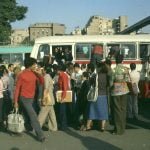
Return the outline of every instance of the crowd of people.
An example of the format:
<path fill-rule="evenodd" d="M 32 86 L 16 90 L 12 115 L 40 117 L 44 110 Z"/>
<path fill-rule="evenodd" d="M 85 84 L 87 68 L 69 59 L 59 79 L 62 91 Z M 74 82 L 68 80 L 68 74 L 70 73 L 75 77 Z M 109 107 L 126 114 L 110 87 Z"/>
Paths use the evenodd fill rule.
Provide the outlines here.
<path fill-rule="evenodd" d="M 107 59 L 104 63 L 100 59 L 92 61 L 88 64 L 84 64 L 80 65 L 76 63 L 74 65 L 71 61 L 66 63 L 59 60 L 57 64 L 52 64 L 49 60 L 45 63 L 37 63 L 36 59 L 32 58 L 26 58 L 24 62 L 25 69 L 23 70 L 18 66 L 14 66 L 14 64 L 9 64 L 7 69 L 4 65 L 0 65 L 0 129 L 4 131 L 7 127 L 7 116 L 13 108 L 18 108 L 23 115 L 25 120 L 25 125 L 26 131 L 30 131 L 34 130 L 37 136 L 38 140 L 42 142 L 46 140 L 42 130 L 44 125 L 48 130 L 53 131 L 61 130 L 66 131 L 69 127 L 73 127 L 78 130 L 85 131 L 92 130 L 96 124 L 98 129 L 103 133 L 106 129 L 106 121 L 112 120 L 114 127 L 112 134 L 119 135 L 124 134 L 126 125 L 126 118 L 138 119 L 138 95 L 139 91 L 138 87 L 138 83 L 140 79 L 140 74 L 136 70 L 136 64 L 132 63 L 130 65 L 130 69 L 122 65 L 123 58 L 120 54 L 116 56 L 116 66 L 113 70 L 111 67 L 111 60 Z M 91 86 L 96 87 L 97 85 L 97 96 L 95 101 L 88 100 L 87 96 Z M 137 89 L 137 93 L 131 93 L 128 84 L 129 81 L 135 84 Z M 64 102 L 68 90 L 72 92 L 72 102 Z M 62 90 L 61 101 L 57 103 L 56 91 Z M 48 96 L 49 94 L 51 102 L 45 105 L 43 99 Z"/>

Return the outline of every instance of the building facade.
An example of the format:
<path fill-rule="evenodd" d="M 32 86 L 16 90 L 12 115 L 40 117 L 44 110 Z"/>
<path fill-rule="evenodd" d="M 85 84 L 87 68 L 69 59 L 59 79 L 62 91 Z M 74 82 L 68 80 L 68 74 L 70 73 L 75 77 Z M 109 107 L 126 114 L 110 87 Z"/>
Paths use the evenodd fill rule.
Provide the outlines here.
<path fill-rule="evenodd" d="M 109 35 L 117 33 L 123 30 L 127 27 L 127 16 L 119 16 L 119 18 L 115 19 L 111 19 L 99 16 L 91 16 L 84 29 L 84 33 L 86 34 L 93 35 Z"/>
<path fill-rule="evenodd" d="M 30 25 L 29 28 L 29 33 L 30 41 L 34 41 L 36 38 L 47 36 L 62 35 L 66 34 L 65 33 L 65 26 L 64 24 L 50 23 L 35 23 L 37 24 Z"/>
<path fill-rule="evenodd" d="M 71 35 L 82 35 L 82 30 L 78 27 L 77 27 L 72 31 Z"/>
<path fill-rule="evenodd" d="M 118 18 L 114 19 L 113 20 L 113 26 L 115 33 L 118 33 L 124 30 L 128 27 L 128 17 L 126 16 L 119 16 Z"/>
<path fill-rule="evenodd" d="M 11 45 L 20 45 L 25 39 L 29 37 L 29 34 L 28 29 L 13 29 L 12 32 L 10 39 L 11 37 Z"/>

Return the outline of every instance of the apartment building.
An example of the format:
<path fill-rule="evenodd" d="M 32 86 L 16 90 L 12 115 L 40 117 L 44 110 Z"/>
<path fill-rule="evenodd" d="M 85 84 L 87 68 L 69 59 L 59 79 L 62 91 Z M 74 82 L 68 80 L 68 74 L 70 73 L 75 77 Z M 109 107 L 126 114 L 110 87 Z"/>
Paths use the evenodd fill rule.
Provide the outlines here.
<path fill-rule="evenodd" d="M 119 16 L 119 18 L 115 19 L 111 19 L 99 16 L 91 16 L 84 29 L 85 34 L 94 35 L 109 35 L 117 33 L 123 30 L 127 27 L 127 16 Z"/>
<path fill-rule="evenodd" d="M 34 24 L 29 26 L 29 33 L 30 41 L 33 41 L 37 38 L 47 36 L 60 35 L 64 35 L 65 33 L 65 26 L 64 24 L 52 23 L 36 23 Z"/>
<path fill-rule="evenodd" d="M 22 43 L 25 39 L 29 37 L 29 34 L 28 29 L 13 29 L 12 32 L 11 37 L 10 35 L 11 41 L 11 45 L 18 45 Z"/>
<path fill-rule="evenodd" d="M 119 16 L 118 18 L 114 19 L 113 20 L 113 28 L 116 34 L 117 33 L 118 33 L 122 31 L 128 27 L 128 17 L 126 16 Z"/>

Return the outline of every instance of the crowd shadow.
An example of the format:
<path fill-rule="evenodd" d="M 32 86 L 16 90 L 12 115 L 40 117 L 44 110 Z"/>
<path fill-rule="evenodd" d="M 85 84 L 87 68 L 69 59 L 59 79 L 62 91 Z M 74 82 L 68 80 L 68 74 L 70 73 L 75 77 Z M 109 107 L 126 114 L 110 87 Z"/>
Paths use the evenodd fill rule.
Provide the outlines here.
<path fill-rule="evenodd" d="M 17 147 L 13 147 L 9 150 L 19 150 L 21 149 Z"/>
<path fill-rule="evenodd" d="M 130 128 L 137 128 L 135 127 L 139 128 L 150 129 L 150 99 L 149 101 L 141 100 L 140 99 L 139 106 L 139 118 L 137 119 L 128 119 L 127 121 L 129 129 Z M 131 126 L 133 125 L 134 127 Z"/>
<path fill-rule="evenodd" d="M 75 138 L 80 139 L 80 140 L 84 146 L 85 148 L 86 146 L 87 150 L 121 150 L 121 149 L 109 143 L 108 143 L 96 138 L 88 136 L 83 136 L 79 134 L 78 133 L 73 131 L 74 130 L 68 129 L 67 133 L 66 131 L 65 133 Z"/>
<path fill-rule="evenodd" d="M 140 114 L 146 119 L 150 121 L 150 99 L 145 99 L 147 100 L 139 100 L 139 114 Z"/>
<path fill-rule="evenodd" d="M 128 120 L 127 123 L 127 128 L 130 129 L 135 129 L 139 128 L 150 129 L 150 122 L 142 121 L 144 120 L 140 120 L 130 119 L 132 120 Z M 132 125 L 133 125 L 133 126 L 132 127 Z"/>

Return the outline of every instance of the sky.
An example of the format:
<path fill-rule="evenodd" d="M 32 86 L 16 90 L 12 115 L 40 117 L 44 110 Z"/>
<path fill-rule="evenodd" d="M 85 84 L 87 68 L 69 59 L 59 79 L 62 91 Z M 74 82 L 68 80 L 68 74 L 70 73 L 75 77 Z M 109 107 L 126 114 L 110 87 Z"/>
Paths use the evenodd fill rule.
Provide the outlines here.
<path fill-rule="evenodd" d="M 12 24 L 12 27 L 16 29 L 17 28 L 21 29 L 26 28 L 32 24 L 43 22 L 41 23 L 56 23 L 65 24 L 66 28 L 66 33 L 70 33 L 72 31 L 77 27 L 84 28 L 87 22 L 91 16 L 97 15 L 112 19 L 117 18 L 122 15 L 124 15 L 128 16 L 128 26 L 132 25 L 142 19 L 148 16 L 150 16 L 150 0 L 16 0 L 19 6 L 20 5 L 27 6 L 28 8 L 28 12 L 26 13 L 26 17 L 24 20 L 18 21 Z"/>

